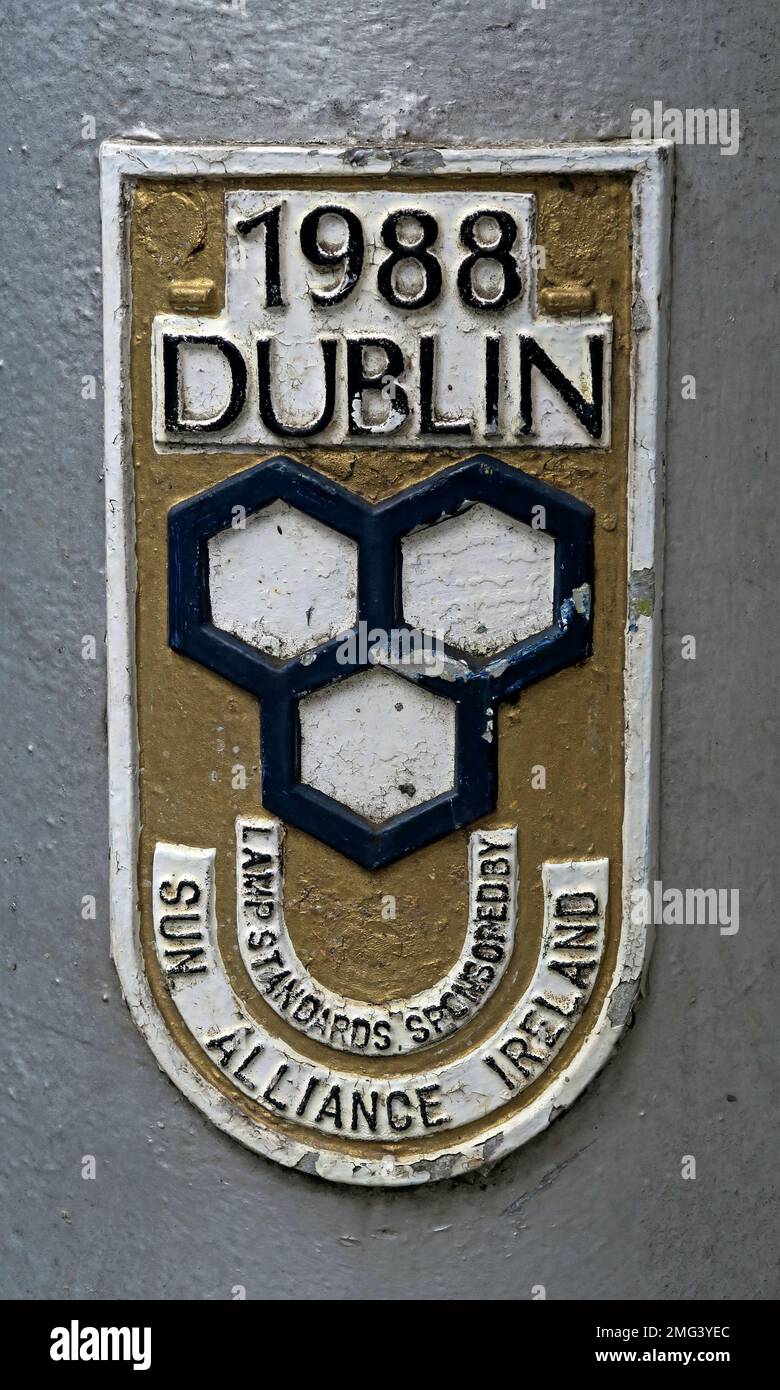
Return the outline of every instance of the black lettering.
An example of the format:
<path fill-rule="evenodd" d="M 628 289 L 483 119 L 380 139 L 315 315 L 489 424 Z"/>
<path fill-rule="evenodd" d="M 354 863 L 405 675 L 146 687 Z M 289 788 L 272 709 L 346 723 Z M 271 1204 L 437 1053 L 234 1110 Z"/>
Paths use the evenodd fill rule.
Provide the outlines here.
<path fill-rule="evenodd" d="M 278 1069 L 275 1075 L 263 1093 L 263 1100 L 269 1103 L 276 1109 L 280 1111 L 284 1111 L 288 1108 L 287 1104 L 276 1097 L 274 1093 L 282 1079 L 289 1070 L 289 1064 L 283 1063 Z"/>
<path fill-rule="evenodd" d="M 235 344 L 218 335 L 202 336 L 182 334 L 164 334 L 162 340 L 165 428 L 168 433 L 213 432 L 224 430 L 238 418 L 245 406 L 247 390 L 247 369 L 242 353 Z M 231 386 L 229 401 L 221 413 L 210 420 L 183 420 L 181 416 L 181 391 L 180 346 L 186 343 L 213 346 L 223 354 L 230 368 Z"/>
<path fill-rule="evenodd" d="M 540 1064 L 544 1059 L 532 1052 L 526 1039 L 515 1036 L 506 1041 L 499 1049 L 500 1053 L 510 1061 L 520 1073 L 527 1078 L 532 1075 L 531 1071 L 523 1065 L 521 1059 Z"/>
<path fill-rule="evenodd" d="M 249 1066 L 264 1050 L 263 1044 L 256 1044 L 234 1073 L 235 1079 L 241 1081 L 249 1090 L 256 1091 L 256 1085 L 246 1074 L 246 1070 Z"/>
<path fill-rule="evenodd" d="M 276 933 L 270 930 L 263 930 L 259 931 L 252 929 L 247 933 L 246 944 L 249 950 L 269 950 L 276 942 L 278 938 Z"/>
<path fill-rule="evenodd" d="M 378 1119 L 378 1094 L 375 1090 L 370 1092 L 371 1107 L 369 1111 L 362 1094 L 356 1091 L 352 1095 L 352 1106 L 351 1129 L 353 1133 L 359 1131 L 361 1118 L 371 1133 L 376 1131 Z"/>
<path fill-rule="evenodd" d="M 444 1016 L 443 1011 L 439 1006 L 428 1006 L 422 1010 L 424 1016 L 432 1026 L 437 1034 L 441 1031 L 439 1025 Z"/>
<path fill-rule="evenodd" d="M 496 963 L 502 960 L 505 953 L 503 947 L 493 942 L 486 942 L 477 942 L 472 949 L 473 956 L 479 961 Z"/>
<path fill-rule="evenodd" d="M 321 206 L 308 213 L 303 219 L 300 230 L 300 242 L 303 253 L 313 265 L 330 268 L 343 264 L 343 275 L 339 284 L 327 291 L 319 291 L 309 287 L 313 304 L 323 307 L 332 306 L 346 299 L 355 287 L 362 271 L 364 255 L 364 241 L 362 225 L 357 215 L 346 207 L 334 204 Z M 327 250 L 321 246 L 319 238 L 320 223 L 325 216 L 339 217 L 344 223 L 347 230 L 346 244 L 341 250 Z"/>
<path fill-rule="evenodd" d="M 424 1024 L 420 1015 L 416 1014 L 409 1014 L 405 1020 L 405 1027 L 410 1033 L 413 1040 L 419 1044 L 426 1042 L 430 1036 L 430 1030 Z"/>
<path fill-rule="evenodd" d="M 458 1002 L 455 995 L 451 991 L 447 991 L 440 999 L 440 1003 L 442 1008 L 447 1011 L 454 1020 L 460 1019 L 468 1015 L 470 1011 L 468 1004 L 464 1004 L 459 1010 L 452 1006 Z"/>
<path fill-rule="evenodd" d="M 556 935 L 554 945 L 556 950 L 587 950 L 594 951 L 596 947 L 592 937 L 598 933 L 599 924 L 573 923 L 567 927 L 555 922 L 554 927 Z"/>
<path fill-rule="evenodd" d="M 509 896 L 509 884 L 502 882 L 496 883 L 480 883 L 477 888 L 476 895 L 477 902 L 505 902 Z"/>
<path fill-rule="evenodd" d="M 242 852 L 244 859 L 241 867 L 243 874 L 250 873 L 260 868 L 264 870 L 272 868 L 274 861 L 272 856 L 262 851 L 253 850 L 250 846 L 242 845 Z"/>
<path fill-rule="evenodd" d="M 171 891 L 173 886 L 170 880 L 163 880 L 159 886 L 159 897 L 167 906 L 174 906 L 181 903 L 185 890 L 190 890 L 191 894 L 190 898 L 184 897 L 184 905 L 193 906 L 199 902 L 201 895 L 201 889 L 195 881 L 188 879 L 180 879 L 174 892 Z"/>
<path fill-rule="evenodd" d="M 433 404 L 435 375 L 435 338 L 424 334 L 420 339 L 420 432 L 424 434 L 445 435 L 471 435 L 471 423 L 465 419 L 437 418 Z"/>
<path fill-rule="evenodd" d="M 501 877 L 510 875 L 511 867 L 509 859 L 502 857 L 492 859 L 483 859 L 480 865 L 480 873 L 486 876 L 494 876 Z"/>
<path fill-rule="evenodd" d="M 559 1007 L 556 1003 L 549 1001 L 543 996 L 537 996 L 533 1003 L 551 1012 L 559 1014 L 563 1018 L 567 1020 L 571 1018 L 576 1010 L 576 1008 L 567 1011 Z"/>
<path fill-rule="evenodd" d="M 292 1014 L 292 1018 L 297 1022 L 305 1026 L 309 1025 L 320 1008 L 321 1001 L 311 994 L 306 994 L 298 1004 Z"/>
<path fill-rule="evenodd" d="M 207 1049 L 219 1053 L 218 1060 L 221 1067 L 225 1068 L 239 1045 L 244 1038 L 247 1030 L 243 1028 L 235 1031 L 228 1032 L 207 1040 L 206 1045 Z"/>
<path fill-rule="evenodd" d="M 207 972 L 208 967 L 205 961 L 200 962 L 198 958 L 206 955 L 203 947 L 182 948 L 166 948 L 164 954 L 166 962 L 166 974 L 169 976 L 187 975 Z M 169 963 L 172 957 L 179 957 L 174 964 Z"/>
<path fill-rule="evenodd" d="M 589 980 L 588 973 L 595 968 L 596 961 L 574 963 L 566 962 L 547 961 L 549 968 L 569 979 L 578 989 L 585 991 L 589 986 Z"/>
<path fill-rule="evenodd" d="M 308 1081 L 303 1095 L 297 1107 L 295 1112 L 298 1117 L 302 1117 L 305 1113 L 309 1102 L 315 1089 L 320 1083 L 319 1078 L 313 1077 Z"/>
<path fill-rule="evenodd" d="M 242 907 L 247 913 L 252 912 L 257 919 L 261 921 L 267 921 L 273 916 L 275 909 L 275 903 L 272 897 L 259 901 L 251 901 L 246 898 L 242 899 Z"/>
<path fill-rule="evenodd" d="M 506 921 L 508 914 L 508 910 L 506 902 L 501 905 L 496 903 L 492 904 L 479 904 L 476 909 L 476 916 L 478 920 L 490 919 L 501 922 Z M 477 930 L 477 937 L 479 937 L 480 927 Z"/>
<path fill-rule="evenodd" d="M 337 1014 L 333 1016 L 331 1028 L 331 1042 L 339 1035 L 343 1040 L 345 1038 L 348 1030 L 350 1021 L 347 1015 L 343 1014 Z"/>
<path fill-rule="evenodd" d="M 408 1109 L 411 1105 L 410 1099 L 406 1092 L 398 1090 L 389 1092 L 386 1102 L 388 1121 L 390 1128 L 395 1132 L 402 1132 L 408 1129 L 412 1123 L 412 1117 L 408 1113 L 400 1117 L 396 1115 L 395 1110 L 396 1102 Z"/>
<path fill-rule="evenodd" d="M 592 403 L 588 401 L 560 370 L 536 340 L 530 336 L 520 335 L 520 433 L 525 435 L 533 431 L 532 373 L 534 368 L 542 374 L 592 437 L 597 440 L 603 432 L 603 366 L 604 344 L 600 337 L 592 336 L 589 341 Z"/>
<path fill-rule="evenodd" d="M 408 395 L 397 380 L 407 369 L 402 349 L 389 338 L 362 338 L 347 340 L 347 385 L 349 433 L 360 435 L 392 432 L 404 423 L 409 414 Z M 390 384 L 390 408 L 385 421 L 369 425 L 364 423 L 363 396 L 366 390 L 380 391 Z M 377 348 L 384 352 L 386 360 L 384 369 L 372 374 L 366 372 L 364 364 L 364 351 L 369 348 Z"/>
<path fill-rule="evenodd" d="M 510 1091 L 516 1089 L 516 1082 L 507 1075 L 492 1056 L 487 1056 L 482 1059 L 484 1064 L 496 1072 Z"/>
<path fill-rule="evenodd" d="M 447 1114 L 433 1114 L 440 1109 L 441 1102 L 438 1098 L 440 1087 L 434 1083 L 421 1088 L 417 1088 L 416 1093 L 419 1104 L 422 1123 L 427 1128 L 438 1127 L 448 1122 L 450 1118 Z"/>
<path fill-rule="evenodd" d="M 236 224 L 236 232 L 245 237 L 260 225 L 264 230 L 265 272 L 265 298 L 267 307 L 280 307 L 284 305 L 281 289 L 280 260 L 280 224 L 282 203 L 265 209 L 249 218 L 238 220 Z"/>
<path fill-rule="evenodd" d="M 161 936 L 167 939 L 182 940 L 197 940 L 202 938 L 202 932 L 200 928 L 196 931 L 176 931 L 168 927 L 167 923 L 194 922 L 200 923 L 201 919 L 199 913 L 185 913 L 178 916 L 167 914 L 160 919 L 159 930 Z"/>
<path fill-rule="evenodd" d="M 341 1098 L 339 1085 L 334 1085 L 327 1094 L 315 1118 L 315 1122 L 319 1124 L 326 1119 L 330 1119 L 337 1130 L 342 1128 Z"/>
<path fill-rule="evenodd" d="M 442 272 L 440 263 L 429 249 L 438 239 L 439 230 L 436 218 L 428 212 L 413 208 L 394 211 L 385 218 L 381 229 L 382 240 L 391 253 L 380 265 L 377 278 L 378 290 L 393 307 L 409 310 L 419 309 L 432 303 L 439 297 L 442 285 Z M 394 273 L 398 265 L 410 260 L 418 263 L 422 271 L 422 287 L 416 295 L 409 297 L 399 296 L 394 280 Z M 400 224 L 407 219 L 415 220 L 422 229 L 419 238 L 412 244 L 399 240 Z"/>
<path fill-rule="evenodd" d="M 505 934 L 501 926 L 497 926 L 491 921 L 486 921 L 477 926 L 475 933 L 475 937 L 476 941 L 491 940 L 499 941 L 502 945 L 505 943 Z M 505 909 L 503 909 L 504 914 L 505 916 Z"/>
<path fill-rule="evenodd" d="M 485 433 L 490 435 L 499 433 L 500 361 L 501 341 L 499 337 L 489 337 L 485 341 L 485 412 L 486 426 Z"/>
<path fill-rule="evenodd" d="M 553 916 L 558 917 L 591 917 L 599 915 L 599 905 L 597 895 L 590 891 L 579 893 L 562 893 L 555 900 Z"/>
<path fill-rule="evenodd" d="M 522 284 L 517 265 L 511 251 L 517 237 L 517 226 L 511 214 L 504 210 L 486 208 L 468 214 L 463 220 L 460 230 L 461 243 L 472 253 L 465 257 L 458 269 L 457 278 L 458 291 L 464 303 L 472 308 L 480 310 L 501 310 L 521 294 Z M 475 287 L 473 271 L 480 260 L 496 262 L 500 265 L 503 273 L 503 284 L 499 294 L 491 297 L 482 296 Z M 498 238 L 490 244 L 477 241 L 476 228 L 480 219 L 490 219 L 498 225 Z"/>
<path fill-rule="evenodd" d="M 273 405 L 271 392 L 270 339 L 258 339 L 257 348 L 259 395 L 259 412 L 263 423 L 270 432 L 281 437 L 303 438 L 319 433 L 329 425 L 333 417 L 336 395 L 336 373 L 337 343 L 335 339 L 321 339 L 320 344 L 322 350 L 325 386 L 323 406 L 319 416 L 310 424 L 297 426 L 283 424 L 278 418 Z"/>

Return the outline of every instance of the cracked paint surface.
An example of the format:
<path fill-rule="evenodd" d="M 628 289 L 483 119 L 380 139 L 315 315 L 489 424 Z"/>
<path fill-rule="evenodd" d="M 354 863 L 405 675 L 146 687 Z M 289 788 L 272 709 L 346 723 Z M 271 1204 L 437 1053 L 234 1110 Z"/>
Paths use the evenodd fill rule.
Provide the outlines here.
<path fill-rule="evenodd" d="M 300 701 L 301 745 L 301 780 L 374 822 L 382 822 L 414 806 L 418 806 L 453 788 L 456 705 L 382 667 L 358 674 Z"/>
<path fill-rule="evenodd" d="M 451 645 L 478 656 L 496 653 L 547 627 L 553 620 L 555 542 L 553 538 L 480 502 L 457 515 L 403 538 L 403 600 L 405 620 L 420 629 L 441 634 Z"/>
<path fill-rule="evenodd" d="M 350 628 L 356 620 L 357 543 L 283 501 L 276 501 L 247 519 L 238 517 L 241 524 L 219 533 L 209 541 L 209 586 L 213 624 L 233 634 L 277 659 L 293 657 Z"/>

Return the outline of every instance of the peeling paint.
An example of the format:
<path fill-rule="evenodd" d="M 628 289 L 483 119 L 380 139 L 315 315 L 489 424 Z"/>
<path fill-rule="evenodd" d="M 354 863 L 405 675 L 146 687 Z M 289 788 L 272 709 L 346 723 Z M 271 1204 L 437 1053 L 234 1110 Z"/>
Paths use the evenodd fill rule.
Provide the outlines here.
<path fill-rule="evenodd" d="M 652 618 L 655 604 L 655 576 L 652 569 L 632 573 L 629 580 L 629 621 L 634 624 L 639 617 Z"/>
<path fill-rule="evenodd" d="M 134 761 L 126 751 L 135 748 L 132 697 L 132 624 L 128 621 L 133 553 L 132 517 L 121 443 L 126 395 L 123 375 L 128 301 L 121 279 L 125 180 L 140 171 L 160 178 L 177 169 L 183 152 L 162 147 L 115 145 L 104 147 L 106 387 L 108 569 L 111 600 L 110 679 L 113 856 L 117 866 L 113 883 L 112 946 L 127 1002 L 162 1066 L 188 1096 L 220 1125 L 254 1149 L 293 1166 L 304 1164 L 311 1145 L 270 1131 L 253 1119 L 249 1087 L 243 1107 L 229 1106 L 178 1048 L 162 1023 L 137 956 L 134 873 L 137 814 Z M 634 385 L 629 486 L 629 563 L 634 571 L 656 568 L 658 437 L 658 385 L 662 340 L 657 308 L 664 275 L 668 230 L 663 163 L 654 147 L 635 143 L 576 150 L 455 151 L 445 157 L 452 177 L 545 170 L 563 175 L 611 170 L 628 174 L 634 182 L 634 272 L 638 288 L 632 378 Z M 407 1143 L 402 1164 L 388 1157 L 372 1162 L 323 1151 L 312 1165 L 318 1176 L 333 1180 L 403 1184 L 466 1171 L 537 1134 L 583 1090 L 611 1054 L 622 1029 L 612 1023 L 608 1009 L 616 989 L 641 975 L 647 955 L 648 939 L 626 921 L 605 993 L 577 1053 L 550 1074 L 549 1083 L 493 1130 L 488 1126 L 462 1143 L 443 1142 L 441 1152 L 415 1155 Z M 658 681 L 656 637 L 652 617 L 638 611 L 635 629 L 627 631 L 625 679 L 627 800 L 625 809 L 623 898 L 624 908 L 633 887 L 647 879 L 652 853 L 654 783 L 647 756 L 655 737 L 653 703 Z M 236 149 L 209 147 L 186 153 L 184 173 L 251 181 L 269 175 L 281 186 L 287 171 L 296 177 L 317 167 L 324 182 L 335 169 L 383 173 L 391 166 L 387 153 L 367 149 L 345 162 L 342 150 L 301 151 L 295 168 L 295 153 L 249 146 Z M 492 1078 L 471 1074 L 467 1063 L 463 1076 L 453 1074 L 448 1100 L 468 1113 L 483 1113 L 490 1105 Z M 570 624 L 586 596 L 574 594 L 561 605 Z M 546 430 L 554 417 L 549 400 L 538 403 L 541 427 Z M 581 366 L 574 365 L 571 378 L 586 384 Z M 183 1004 L 188 996 L 177 986 L 173 997 Z"/>

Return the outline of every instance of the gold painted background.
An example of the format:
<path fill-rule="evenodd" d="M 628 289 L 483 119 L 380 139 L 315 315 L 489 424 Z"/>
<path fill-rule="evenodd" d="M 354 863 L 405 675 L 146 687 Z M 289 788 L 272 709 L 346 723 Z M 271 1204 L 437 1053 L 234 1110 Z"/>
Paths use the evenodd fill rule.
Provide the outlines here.
<path fill-rule="evenodd" d="M 248 1115 L 311 1142 L 313 1132 L 268 1113 L 233 1085 L 184 1030 L 155 960 L 151 918 L 151 863 L 157 839 L 215 848 L 220 944 L 229 974 L 250 1013 L 312 1060 L 332 1061 L 333 1053 L 283 1022 L 262 1002 L 238 955 L 235 918 L 234 819 L 260 813 L 258 700 L 167 647 L 166 522 L 170 506 L 279 451 L 299 458 L 374 502 L 467 456 L 474 450 L 397 451 L 287 447 L 250 453 L 155 453 L 151 433 L 151 322 L 156 313 L 171 311 L 170 282 L 209 278 L 217 287 L 207 312 L 219 312 L 224 290 L 224 194 L 229 188 L 282 186 L 274 180 L 160 182 L 137 180 L 130 210 L 132 424 L 138 578 L 136 649 L 140 779 L 139 909 L 146 967 L 158 1005 L 190 1061 Z M 539 948 L 543 913 L 540 866 L 544 859 L 609 856 L 610 876 L 607 947 L 599 982 L 573 1036 L 542 1078 L 489 1117 L 490 1124 L 524 1106 L 566 1065 L 600 1006 L 613 964 L 620 928 L 623 785 L 623 646 L 626 594 L 626 489 L 629 386 L 630 186 L 627 177 L 544 176 L 501 180 L 501 190 L 536 194 L 538 243 L 545 248 L 546 266 L 538 272 L 539 289 L 581 284 L 593 288 L 596 311 L 613 315 L 612 446 L 607 450 L 497 449 L 491 452 L 586 501 L 596 511 L 594 651 L 590 659 L 537 684 L 498 711 L 499 798 L 495 813 L 479 825 L 519 825 L 519 912 L 515 955 L 498 990 L 467 1027 L 439 1045 L 397 1059 L 359 1057 L 360 1070 L 377 1074 L 435 1068 L 488 1034 L 507 1013 L 528 979 Z M 462 947 L 467 914 L 466 828 L 387 868 L 369 872 L 291 826 L 286 839 L 285 910 L 290 933 L 301 959 L 322 984 L 353 998 L 382 1002 L 431 986 L 452 965 Z M 424 180 L 349 176 L 348 188 L 423 188 Z M 383 1146 L 316 1133 L 317 1144 L 377 1154 Z M 399 1157 L 442 1143 L 441 1133 L 389 1146 Z M 496 189 L 495 180 L 436 179 L 436 189 Z M 396 920 L 382 921 L 382 898 L 391 893 L 398 899 Z M 230 788 L 235 763 L 246 766 L 248 783 L 243 792 Z M 531 768 L 540 763 L 546 768 L 546 790 L 531 788 Z M 450 1135 L 478 1132 L 474 1125 Z M 285 188 L 301 183 L 286 176 Z"/>

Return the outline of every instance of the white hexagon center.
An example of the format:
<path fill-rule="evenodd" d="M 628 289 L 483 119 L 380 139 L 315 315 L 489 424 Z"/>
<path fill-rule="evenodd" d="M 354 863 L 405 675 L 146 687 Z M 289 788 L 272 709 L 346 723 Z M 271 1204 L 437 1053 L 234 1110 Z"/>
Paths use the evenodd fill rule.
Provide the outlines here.
<path fill-rule="evenodd" d="M 481 502 L 460 514 L 403 537 L 403 606 L 406 623 L 426 631 L 440 632 L 449 644 L 480 657 L 494 654 L 549 627 L 554 617 L 555 539 Z"/>
<path fill-rule="evenodd" d="M 209 540 L 209 586 L 213 623 L 273 657 L 288 659 L 353 627 L 357 616 L 357 547 L 355 542 L 280 499 L 245 520 L 244 525 L 229 528 Z"/>
<path fill-rule="evenodd" d="M 300 703 L 301 743 L 301 780 L 371 821 L 380 823 L 451 789 L 454 784 L 455 736 L 455 705 L 380 667 L 354 676 L 303 698 Z"/>

